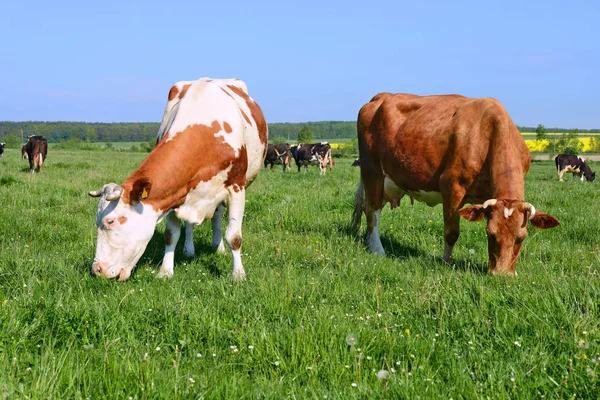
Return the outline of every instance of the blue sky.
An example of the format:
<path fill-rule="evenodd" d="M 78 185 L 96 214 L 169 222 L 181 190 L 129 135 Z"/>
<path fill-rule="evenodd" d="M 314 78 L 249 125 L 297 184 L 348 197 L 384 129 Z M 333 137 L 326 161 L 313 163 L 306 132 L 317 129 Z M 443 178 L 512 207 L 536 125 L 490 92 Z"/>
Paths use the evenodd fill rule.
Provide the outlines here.
<path fill-rule="evenodd" d="M 156 122 L 161 118 L 171 83 L 208 76 L 218 78 L 238 77 L 247 83 L 251 96 L 261 105 L 268 122 L 296 122 L 330 120 L 355 120 L 359 108 L 379 91 L 431 94 L 456 93 L 474 97 L 494 97 L 501 101 L 518 125 L 576 128 L 600 128 L 600 2 L 594 1 L 470 1 L 290 1 L 129 1 L 50 1 L 10 0 L 0 3 L 0 120 L 20 121 L 24 120 L 110 122 Z"/>

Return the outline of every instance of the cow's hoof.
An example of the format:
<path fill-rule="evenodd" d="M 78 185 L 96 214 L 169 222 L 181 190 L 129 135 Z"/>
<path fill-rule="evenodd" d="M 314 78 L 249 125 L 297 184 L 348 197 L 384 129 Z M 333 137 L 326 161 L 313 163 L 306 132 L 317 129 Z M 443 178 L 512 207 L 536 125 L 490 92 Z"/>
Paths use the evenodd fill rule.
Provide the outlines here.
<path fill-rule="evenodd" d="M 160 270 L 158 274 L 157 273 L 157 278 L 166 279 L 168 279 L 173 277 L 173 272 L 171 272 Z"/>
<path fill-rule="evenodd" d="M 232 274 L 232 279 L 235 281 L 243 281 L 246 279 L 246 275 L 245 271 L 237 271 Z"/>
<path fill-rule="evenodd" d="M 193 249 L 184 248 L 184 255 L 189 258 L 194 258 L 195 256 L 195 249 L 191 248 Z"/>
<path fill-rule="evenodd" d="M 215 251 L 220 254 L 225 254 L 226 252 L 226 250 L 223 241 L 221 241 L 217 247 L 216 245 Z"/>

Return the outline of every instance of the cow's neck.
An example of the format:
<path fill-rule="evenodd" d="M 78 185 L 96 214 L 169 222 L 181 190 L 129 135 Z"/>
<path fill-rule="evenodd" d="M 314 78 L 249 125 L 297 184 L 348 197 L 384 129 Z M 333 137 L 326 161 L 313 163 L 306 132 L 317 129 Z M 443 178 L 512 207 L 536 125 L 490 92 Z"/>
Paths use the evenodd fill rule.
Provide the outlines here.
<path fill-rule="evenodd" d="M 523 165 L 522 149 L 518 147 L 519 142 L 512 137 L 507 129 L 506 134 L 497 134 L 493 135 L 490 145 L 490 175 L 492 187 L 492 198 L 499 198 L 524 200 L 524 181 L 527 170 L 527 166 Z"/>

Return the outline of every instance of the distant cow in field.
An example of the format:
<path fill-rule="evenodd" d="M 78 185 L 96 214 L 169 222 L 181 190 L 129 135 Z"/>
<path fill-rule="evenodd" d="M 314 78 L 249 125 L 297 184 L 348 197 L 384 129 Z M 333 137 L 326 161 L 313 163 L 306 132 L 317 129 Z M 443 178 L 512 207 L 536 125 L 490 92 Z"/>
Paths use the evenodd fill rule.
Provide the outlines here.
<path fill-rule="evenodd" d="M 225 203 L 228 208 L 228 222 L 225 237 L 233 257 L 233 279 L 245 279 L 245 272 L 241 261 L 242 227 L 245 205 L 245 191 L 261 170 L 267 148 L 267 126 L 261 109 L 248 94 L 246 84 L 240 80 L 203 78 L 172 87 L 158 137 L 158 144 L 135 171 L 120 185 L 113 183 L 105 184 L 100 191 L 91 191 L 89 196 L 100 197 L 96 218 L 98 232 L 96 252 L 91 270 L 93 274 L 109 278 L 118 277 L 120 281 L 128 279 L 150 240 L 159 221 L 166 216 L 165 241 L 165 254 L 158 277 L 172 277 L 174 267 L 174 253 L 181 229 L 181 221 L 198 224 L 213 217 Z"/>
<path fill-rule="evenodd" d="M 578 175 L 582 183 L 586 178 L 589 182 L 593 182 L 595 178 L 595 172 L 592 172 L 588 165 L 586 164 L 584 159 L 576 155 L 568 154 L 560 154 L 556 156 L 555 161 L 557 171 L 559 179 L 559 181 L 563 181 L 563 176 L 566 171 L 572 173 L 574 178 Z"/>
<path fill-rule="evenodd" d="M 270 165 L 271 170 L 273 169 L 273 165 L 282 165 L 283 172 L 290 170 L 291 160 L 290 145 L 286 143 L 284 144 L 269 144 L 268 147 L 264 163 L 265 172 L 267 170 L 267 166 Z"/>
<path fill-rule="evenodd" d="M 360 167 L 360 160 L 358 157 L 352 164 L 351 166 L 354 167 Z"/>
<path fill-rule="evenodd" d="M 0 159 L 1 159 L 4 153 L 5 143 L 0 143 Z"/>
<path fill-rule="evenodd" d="M 320 170 L 320 175 L 324 175 L 326 172 L 326 166 L 330 163 L 331 153 L 331 146 L 326 142 L 320 142 L 322 143 L 310 144 L 299 144 L 290 148 L 291 152 L 299 172 L 300 172 L 302 165 L 306 174 L 309 165 L 317 165 Z"/>
<path fill-rule="evenodd" d="M 523 241 L 528 234 L 528 222 L 541 230 L 559 226 L 559 221 L 551 215 L 537 211 L 533 205 L 525 201 L 524 181 L 530 165 L 530 154 L 520 133 L 501 104 L 493 98 L 474 99 L 456 95 L 434 96 L 420 96 L 405 94 L 380 93 L 360 109 L 357 121 L 361 178 L 355 197 L 355 206 L 351 227 L 356 234 L 360 226 L 362 213 L 366 213 L 367 225 L 366 241 L 370 250 L 379 254 L 385 254 L 380 238 L 378 227 L 381 209 L 388 202 L 392 209 L 398 206 L 402 197 L 406 195 L 432 206 L 442 203 L 443 207 L 445 245 L 443 259 L 449 261 L 460 232 L 460 216 L 472 222 L 487 219 L 489 270 L 492 274 L 516 275 L 516 265 Z M 467 203 L 476 204 L 462 208 Z"/>
<path fill-rule="evenodd" d="M 30 172 L 35 172 L 36 168 L 40 172 L 42 172 L 44 162 L 47 156 L 47 141 L 45 137 L 37 135 L 33 135 L 28 137 L 28 142 L 23 146 L 22 151 L 23 155 L 27 155 L 29 161 L 30 167 Z"/>

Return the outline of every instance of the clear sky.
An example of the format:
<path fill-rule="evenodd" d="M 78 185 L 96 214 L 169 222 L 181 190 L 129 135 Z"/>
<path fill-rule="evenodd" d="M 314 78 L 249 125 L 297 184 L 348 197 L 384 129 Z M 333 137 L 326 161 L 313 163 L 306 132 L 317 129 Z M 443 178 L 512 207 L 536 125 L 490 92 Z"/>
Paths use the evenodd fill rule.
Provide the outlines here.
<path fill-rule="evenodd" d="M 160 122 L 170 86 L 177 81 L 204 77 L 223 78 L 236 77 L 246 81 L 251 95 L 263 109 L 268 122 L 296 122 L 330 120 L 355 120 L 359 108 L 379 91 L 431 94 L 456 93 L 474 97 L 494 97 L 502 102 L 517 125 L 575 128 L 600 128 L 600 1 L 525 0 L 479 1 L 359 1 L 347 0 L 263 1 L 259 0 L 167 1 L 8 0 L 0 2 L 0 120 L 23 121 Z"/>

